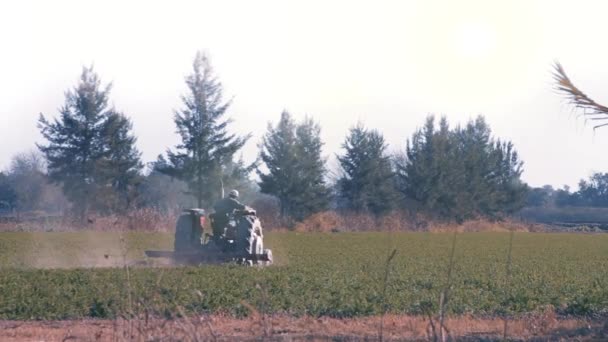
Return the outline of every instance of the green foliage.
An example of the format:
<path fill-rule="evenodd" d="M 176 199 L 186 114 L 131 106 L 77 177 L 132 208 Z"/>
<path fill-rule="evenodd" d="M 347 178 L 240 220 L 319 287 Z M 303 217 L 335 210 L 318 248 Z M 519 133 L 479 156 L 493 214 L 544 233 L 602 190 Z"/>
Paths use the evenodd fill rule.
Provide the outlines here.
<path fill-rule="evenodd" d="M 390 158 L 386 153 L 387 145 L 382 134 L 375 130 L 368 130 L 359 124 L 351 129 L 342 146 L 345 151 L 344 155 L 338 157 L 342 171 L 342 175 L 337 184 L 340 196 L 346 208 L 358 212 L 370 212 L 377 215 L 388 212 L 395 207 L 399 197 L 396 191 L 394 174 Z"/>
<path fill-rule="evenodd" d="M 234 156 L 243 146 L 249 137 L 238 137 L 227 130 L 230 120 L 223 118 L 231 103 L 230 101 L 224 102 L 222 85 L 215 76 L 207 56 L 199 52 L 196 56 L 193 63 L 193 72 L 185 78 L 189 93 L 182 97 L 184 108 L 174 113 L 174 121 L 182 142 L 176 146 L 176 151 L 168 151 L 168 160 L 160 156 L 155 166 L 156 170 L 185 181 L 188 185 L 190 192 L 197 200 L 198 207 L 211 206 L 213 202 L 221 197 L 222 185 L 235 185 L 246 177 L 252 169 L 234 161 Z"/>
<path fill-rule="evenodd" d="M 13 186 L 10 181 L 8 176 L 7 176 L 2 172 L 0 172 L 0 210 L 11 210 L 16 207 L 17 201 L 17 194 Z"/>
<path fill-rule="evenodd" d="M 259 184 L 261 192 L 275 196 L 279 199 L 282 217 L 288 216 L 300 220 L 327 207 L 329 200 L 329 191 L 324 178 L 325 170 L 325 160 L 321 157 L 323 143 L 320 138 L 320 126 L 310 118 L 306 118 L 300 123 L 296 123 L 288 112 L 284 111 L 276 128 L 269 124 L 267 132 L 263 138 L 260 148 L 260 157 L 269 172 L 265 173 L 258 169 L 260 180 Z"/>
<path fill-rule="evenodd" d="M 564 205 L 582 206 L 597 207 L 608 207 L 608 173 L 596 172 L 590 176 L 588 180 L 581 179 L 579 183 L 579 190 L 570 195 L 566 189 L 566 198 L 559 204 Z"/>
<path fill-rule="evenodd" d="M 143 166 L 140 160 L 140 152 L 135 148 L 136 138 L 131 134 L 132 124 L 130 120 L 121 114 L 114 112 L 108 115 L 101 131 L 103 137 L 106 142 L 104 145 L 104 157 L 98 162 L 96 167 L 103 180 L 106 179 L 110 186 L 104 188 L 98 195 L 98 203 L 100 198 L 107 212 L 123 212 L 132 207 L 138 194 L 136 190 L 141 181 L 141 177 L 140 173 Z"/>
<path fill-rule="evenodd" d="M 280 120 L 274 128 L 271 124 L 268 125 L 267 132 L 263 138 L 260 148 L 260 156 L 264 166 L 268 169 L 268 173 L 264 173 L 258 169 L 258 174 L 260 178 L 260 189 L 262 193 L 271 194 L 275 196 L 279 199 L 281 208 L 281 215 L 286 217 L 291 211 L 292 204 L 291 197 L 295 193 L 293 184 L 297 179 L 297 171 L 296 139 L 295 134 L 296 124 L 291 116 L 287 111 L 283 111 Z"/>
<path fill-rule="evenodd" d="M 129 283 L 119 258 L 117 268 L 79 269 L 29 269 L 43 258 L 61 258 L 74 263 L 104 252 L 103 246 L 119 238 L 111 233 L 82 233 L 5 233 L 0 236 L 0 319 L 61 319 L 95 317 L 114 317 L 128 313 L 129 284 L 135 308 L 148 308 L 148 313 L 164 316 L 181 306 L 189 313 L 224 313 L 240 316 L 249 314 L 243 300 L 257 308 L 264 306 L 266 312 L 299 315 L 351 317 L 381 314 L 385 310 L 390 313 L 422 314 L 428 311 L 437 312 L 440 294 L 446 283 L 453 234 L 427 233 L 351 233 L 329 234 L 270 233 L 266 235 L 266 245 L 273 249 L 277 265 L 261 269 L 229 265 L 219 266 L 152 268 L 131 267 Z M 551 304 L 562 314 L 591 315 L 605 313 L 608 308 L 608 272 L 607 235 L 516 233 L 513 241 L 510 286 L 505 288 L 509 233 L 467 233 L 457 235 L 448 308 L 449 314 L 504 315 L 527 313 Z M 123 236 L 129 258 L 142 257 L 145 249 L 171 248 L 172 242 L 169 234 L 130 233 Z M 391 275 L 384 291 L 385 260 L 393 249 L 398 250 L 391 262 Z M 40 253 L 34 258 L 22 258 L 27 253 Z M 51 256 L 41 249 L 55 247 Z M 263 286 L 268 295 L 264 296 L 256 284 Z M 31 264 L 13 264 L 20 260 Z"/>
<path fill-rule="evenodd" d="M 128 192 L 135 184 L 142 166 L 139 153 L 135 146 L 136 139 L 131 133 L 132 125 L 129 119 L 108 105 L 111 85 L 102 87 L 100 79 L 92 68 L 83 68 L 79 84 L 72 90 L 67 92 L 64 106 L 60 110 L 60 117 L 50 121 L 41 114 L 38 125 L 44 138 L 48 141 L 47 145 L 38 145 L 39 149 L 43 152 L 47 160 L 49 177 L 55 182 L 61 185 L 65 194 L 73 204 L 79 215 L 82 219 L 91 208 L 99 210 L 113 210 L 128 207 Z"/>
<path fill-rule="evenodd" d="M 543 207 L 553 203 L 552 202 L 554 199 L 555 191 L 551 185 L 546 185 L 540 188 L 533 188 L 529 189 L 528 194 L 526 200 L 526 207 Z"/>
<path fill-rule="evenodd" d="M 442 118 L 439 123 L 439 129 L 435 127 L 434 117 L 430 116 L 422 129 L 416 131 L 407 143 L 406 154 L 398 162 L 398 170 L 400 187 L 405 196 L 425 211 L 443 218 L 461 220 L 481 216 L 493 218 L 519 210 L 524 204 L 527 187 L 520 179 L 522 171 L 522 164 L 512 143 L 492 138 L 490 129 L 482 116 L 464 126 L 450 129 L 446 119 Z"/>

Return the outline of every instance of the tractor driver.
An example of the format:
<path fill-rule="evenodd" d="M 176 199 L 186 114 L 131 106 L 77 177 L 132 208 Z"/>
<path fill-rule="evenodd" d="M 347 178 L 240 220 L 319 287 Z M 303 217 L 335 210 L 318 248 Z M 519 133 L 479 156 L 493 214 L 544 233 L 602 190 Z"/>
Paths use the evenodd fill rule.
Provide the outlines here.
<path fill-rule="evenodd" d="M 235 210 L 245 210 L 247 207 L 238 201 L 239 193 L 237 190 L 231 190 L 227 198 L 223 198 L 215 204 L 214 209 L 213 222 L 214 220 L 213 229 L 213 234 L 215 238 L 219 238 L 219 237 L 224 235 L 224 230 L 229 223 L 230 217 Z"/>

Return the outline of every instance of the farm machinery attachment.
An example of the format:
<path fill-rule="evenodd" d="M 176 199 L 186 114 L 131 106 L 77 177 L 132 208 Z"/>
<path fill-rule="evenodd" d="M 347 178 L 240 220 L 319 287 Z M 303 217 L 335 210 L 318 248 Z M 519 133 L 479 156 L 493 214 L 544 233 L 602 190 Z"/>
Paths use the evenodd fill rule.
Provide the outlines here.
<path fill-rule="evenodd" d="M 243 210 L 235 210 L 232 214 L 225 218 L 214 217 L 214 213 L 209 216 L 213 234 L 205 234 L 203 230 L 207 216 L 203 209 L 189 209 L 182 212 L 176 224 L 175 234 L 174 251 L 145 251 L 146 256 L 153 258 L 166 258 L 179 265 L 193 265 L 227 263 L 232 262 L 245 265 L 268 265 L 272 263 L 272 250 L 263 248 L 263 235 L 261 223 L 254 210 L 250 208 Z"/>

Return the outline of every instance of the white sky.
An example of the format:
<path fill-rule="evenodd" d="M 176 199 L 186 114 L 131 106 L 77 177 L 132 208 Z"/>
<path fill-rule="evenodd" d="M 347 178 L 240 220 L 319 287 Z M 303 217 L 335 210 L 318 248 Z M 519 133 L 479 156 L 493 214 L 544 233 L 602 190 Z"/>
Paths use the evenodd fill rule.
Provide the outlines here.
<path fill-rule="evenodd" d="M 608 103 L 608 46 L 606 42 L 608 2 L 604 1 L 314 1 L 53 1 L 3 1 L 0 5 L 0 169 L 7 166 L 12 155 L 32 149 L 41 139 L 36 124 L 39 112 L 54 117 L 64 101 L 64 92 L 76 84 L 82 65 L 93 64 L 104 82 L 113 82 L 112 103 L 132 119 L 144 161 L 150 161 L 178 142 L 172 118 L 173 110 L 181 107 L 179 96 L 185 92 L 184 76 L 189 73 L 196 50 L 207 50 L 228 96 L 235 96 L 230 114 L 234 119 L 234 132 L 255 134 L 243 151 L 246 161 L 257 156 L 257 145 L 269 121 L 277 121 L 284 107 L 299 119 L 308 113 L 322 124 L 326 156 L 334 156 L 349 128 L 359 121 L 384 133 L 393 151 L 403 149 L 407 138 L 422 124 L 427 114 L 446 115 L 452 124 L 462 123 L 478 114 L 484 114 L 497 136 L 513 140 L 525 164 L 524 180 L 533 185 L 574 185 L 593 171 L 608 172 L 608 128 L 594 132 L 552 90 L 551 66 L 554 60 L 562 62 L 573 81 L 599 102 Z"/>

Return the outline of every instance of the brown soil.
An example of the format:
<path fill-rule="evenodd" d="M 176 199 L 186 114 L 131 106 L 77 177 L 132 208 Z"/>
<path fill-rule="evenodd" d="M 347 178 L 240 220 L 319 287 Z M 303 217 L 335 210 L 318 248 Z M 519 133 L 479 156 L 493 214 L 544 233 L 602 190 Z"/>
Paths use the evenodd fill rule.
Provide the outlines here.
<path fill-rule="evenodd" d="M 266 317 L 260 316 L 247 319 L 238 319 L 220 316 L 203 316 L 188 319 L 170 320 L 152 319 L 126 320 L 30 321 L 0 321 L 0 341 L 8 341 L 206 341 L 210 340 L 223 341 L 244 340 L 291 341 L 370 341 L 379 340 L 381 317 L 375 317 L 352 319 L 343 319 L 278 316 Z M 538 315 L 508 321 L 508 340 L 564 341 L 574 340 L 583 341 L 608 341 L 608 324 L 604 320 L 558 319 L 552 315 Z M 502 340 L 504 325 L 503 320 L 496 318 L 474 318 L 465 316 L 447 319 L 445 325 L 451 338 L 464 341 L 487 341 Z M 433 338 L 432 329 L 428 319 L 422 317 L 398 315 L 387 315 L 384 319 L 382 335 L 384 341 L 427 341 Z"/>

